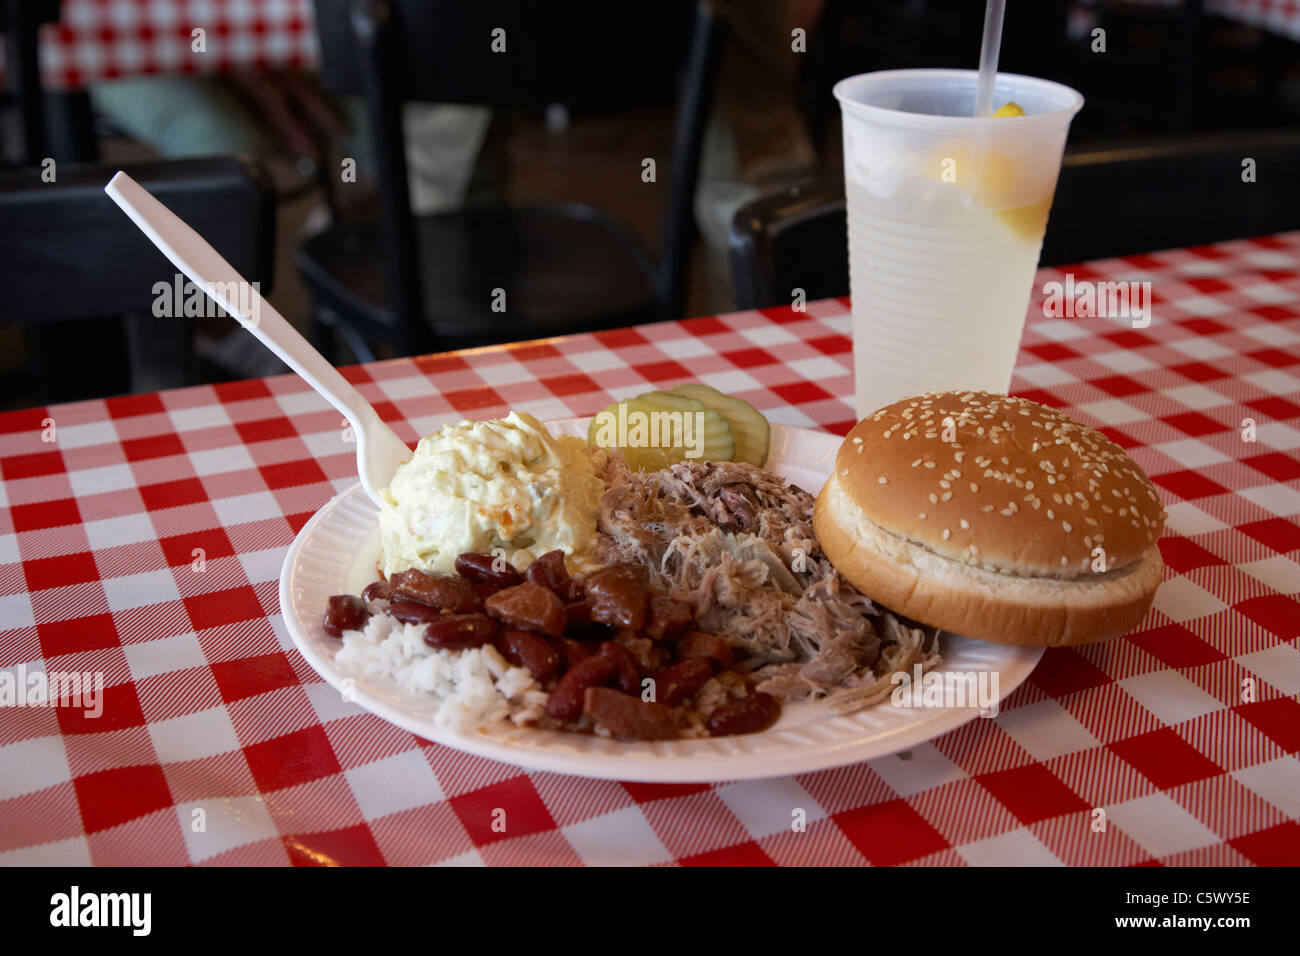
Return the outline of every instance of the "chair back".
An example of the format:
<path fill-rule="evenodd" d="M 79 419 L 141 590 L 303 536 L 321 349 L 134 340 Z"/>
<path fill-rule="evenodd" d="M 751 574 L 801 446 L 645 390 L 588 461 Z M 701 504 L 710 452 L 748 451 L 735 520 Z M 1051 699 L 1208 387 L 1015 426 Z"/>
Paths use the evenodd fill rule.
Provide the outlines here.
<path fill-rule="evenodd" d="M 1040 257 L 1040 265 L 1051 266 L 1278 233 L 1300 228 L 1300 190 L 1293 179 L 1300 166 L 1300 132 L 1169 139 L 1154 144 L 1102 147 L 1090 145 L 1068 152 L 1063 161 Z M 789 305 L 793 288 L 803 288 L 809 299 L 848 294 L 847 218 L 842 180 L 807 184 L 754 200 L 737 209 L 730 237 L 730 256 L 738 308 Z"/>
<path fill-rule="evenodd" d="M 1170 139 L 1148 145 L 1088 146 L 1065 155 L 1040 256 L 1041 265 L 1051 266 L 1271 234 L 1300 228 L 1300 191 L 1295 178 L 1300 166 L 1300 131 Z"/>
<path fill-rule="evenodd" d="M 128 390 L 149 391 L 189 384 L 194 322 L 183 310 L 192 293 L 172 265 L 103 191 L 118 167 L 59 163 L 48 183 L 41 167 L 0 172 L 0 284 L 6 291 L 5 321 L 24 326 L 31 386 L 40 402 L 61 401 Z M 154 161 L 120 167 L 211 243 L 238 272 L 269 294 L 273 276 L 275 245 L 275 194 L 271 182 L 259 168 L 230 157 Z M 169 296 L 166 316 L 156 314 L 160 295 Z M 126 335 L 119 319 L 126 316 Z"/>
<path fill-rule="evenodd" d="M 434 348 L 426 324 L 415 225 L 410 208 L 401 108 L 405 102 L 418 101 L 485 105 L 506 110 L 537 110 L 550 103 L 574 104 L 580 112 L 639 103 L 669 82 L 678 65 L 673 46 L 681 46 L 680 13 L 693 8 L 681 2 L 627 5 L 585 0 L 530 4 L 515 0 L 467 3 L 462 0 L 314 0 L 324 82 L 330 89 L 363 95 L 377 168 L 390 304 L 405 332 L 404 351 Z M 720 30 L 710 4 L 697 0 L 672 152 L 672 170 L 660 169 L 657 181 L 668 180 L 657 285 L 663 317 L 681 314 L 693 227 L 692 202 L 718 58 Z"/>

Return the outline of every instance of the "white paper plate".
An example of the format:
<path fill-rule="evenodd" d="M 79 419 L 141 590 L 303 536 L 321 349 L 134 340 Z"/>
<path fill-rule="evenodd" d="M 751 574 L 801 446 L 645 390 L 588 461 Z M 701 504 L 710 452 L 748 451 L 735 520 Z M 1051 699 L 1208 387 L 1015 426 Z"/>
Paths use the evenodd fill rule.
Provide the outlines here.
<path fill-rule="evenodd" d="M 656 742 L 624 742 L 591 736 L 519 728 L 506 724 L 473 731 L 456 731 L 434 726 L 430 699 L 401 689 L 394 681 L 365 677 L 334 665 L 334 655 L 342 644 L 323 633 L 322 616 L 329 595 L 358 592 L 375 577 L 379 546 L 376 508 L 358 484 L 342 493 L 319 510 L 297 536 L 283 563 L 279 599 L 288 630 L 305 659 L 331 686 L 348 689 L 357 705 L 423 738 L 473 754 L 536 769 L 597 778 L 652 782 L 708 782 L 771 777 L 834 767 L 891 754 L 926 741 L 980 717 L 976 708 L 901 708 L 886 702 L 849 716 L 837 716 L 820 703 L 785 705 L 780 721 L 763 733 L 722 738 Z M 1005 698 L 1027 677 L 1041 656 L 1043 649 L 1005 646 L 945 634 L 941 636 L 942 671 L 997 672 L 1000 697 Z M 841 439 L 830 434 L 774 425 L 769 467 L 815 495 L 829 473 Z M 553 431 L 585 436 L 587 418 L 548 423 Z"/>

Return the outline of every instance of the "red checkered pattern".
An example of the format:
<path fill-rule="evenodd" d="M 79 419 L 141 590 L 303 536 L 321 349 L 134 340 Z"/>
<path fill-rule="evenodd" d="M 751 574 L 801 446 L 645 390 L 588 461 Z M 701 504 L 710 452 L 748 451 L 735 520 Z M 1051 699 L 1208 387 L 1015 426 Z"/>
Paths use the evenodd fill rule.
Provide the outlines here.
<path fill-rule="evenodd" d="M 425 742 L 345 703 L 294 652 L 277 609 L 277 576 L 290 539 L 317 508 L 356 478 L 339 416 L 294 376 L 21 411 L 0 416 L 0 669 L 103 671 L 107 687 L 102 717 L 67 708 L 0 708 L 0 863 L 185 864 L 460 863 L 1113 864 L 1260 864 L 1300 862 L 1300 490 L 1300 232 L 1279 237 L 1100 262 L 1070 270 L 1076 279 L 1152 281 L 1156 316 L 1147 329 L 1111 320 L 1045 318 L 1034 304 L 1015 389 L 1103 428 L 1149 471 L 1167 502 L 1166 580 L 1144 625 L 1129 637 L 1098 646 L 1050 650 L 995 720 L 978 720 L 909 752 L 833 770 L 759 782 L 692 786 L 622 784 L 527 772 Z M 766 310 L 351 368 L 346 373 L 407 441 L 458 418 L 496 416 L 515 406 L 547 419 L 592 413 L 615 398 L 696 378 L 756 403 L 776 422 L 844 433 L 853 422 L 849 316 L 843 301 L 818 301 L 805 312 Z M 492 828 L 496 810 L 505 810 L 506 832 Z M 791 828 L 798 808 L 808 827 Z"/>
<path fill-rule="evenodd" d="M 311 0 L 62 0 L 60 22 L 42 27 L 40 34 L 40 62 L 43 82 L 48 89 L 78 89 L 101 80 L 146 73 L 214 73 L 249 67 L 309 67 L 317 63 L 318 53 Z M 204 52 L 194 51 L 194 29 L 204 29 Z"/>
<path fill-rule="evenodd" d="M 1300 41 L 1300 0 L 1205 0 L 1204 7 L 1205 13 L 1253 26 Z M 1137 3 L 1155 6 L 1181 7 L 1186 0 L 1132 0 Z"/>
<path fill-rule="evenodd" d="M 63 0 L 61 23 L 44 28 L 41 35 L 41 68 L 44 82 L 49 89 L 76 89 L 101 80 L 143 73 L 208 73 L 250 66 L 295 67 L 315 65 L 318 55 L 310 0 Z M 1205 11 L 1300 40 L 1300 0 L 1207 0 Z M 205 54 L 192 51 L 192 30 L 198 26 L 206 30 L 208 44 Z M 1183 0 L 1138 0 L 1153 5 L 1178 6 Z"/>

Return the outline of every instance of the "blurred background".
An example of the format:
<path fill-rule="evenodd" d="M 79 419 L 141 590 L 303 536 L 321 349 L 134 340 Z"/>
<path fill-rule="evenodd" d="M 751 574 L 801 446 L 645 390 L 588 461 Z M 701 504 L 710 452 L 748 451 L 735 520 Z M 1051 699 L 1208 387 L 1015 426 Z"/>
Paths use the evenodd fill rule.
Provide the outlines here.
<path fill-rule="evenodd" d="M 623 0 L 619 3 L 406 0 L 0 0 L 4 69 L 0 188 L 0 275 L 12 300 L 0 319 L 0 406 L 8 408 L 270 374 L 279 362 L 218 310 L 191 294 L 101 191 L 112 172 L 123 167 L 202 233 L 298 327 L 339 364 L 789 303 L 793 286 L 814 297 L 847 294 L 839 111 L 830 89 L 839 78 L 880 68 L 977 66 L 984 5 L 976 0 Z M 1054 79 L 1082 91 L 1087 103 L 1074 122 L 1042 261 L 1050 264 L 1299 228 L 1300 3 L 1261 0 L 1009 0 L 1000 69 Z M 1212 186 L 1250 157 L 1260 164 L 1250 204 Z"/>

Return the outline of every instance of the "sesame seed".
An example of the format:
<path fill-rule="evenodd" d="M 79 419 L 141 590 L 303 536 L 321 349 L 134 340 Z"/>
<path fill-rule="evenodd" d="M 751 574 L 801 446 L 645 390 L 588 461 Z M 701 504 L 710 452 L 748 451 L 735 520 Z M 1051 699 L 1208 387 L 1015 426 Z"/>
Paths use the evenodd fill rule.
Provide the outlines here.
<path fill-rule="evenodd" d="M 962 518 L 960 521 L 960 525 L 962 529 L 969 529 L 970 525 L 967 519 Z"/>
<path fill-rule="evenodd" d="M 951 533 L 950 529 L 944 528 L 942 534 L 942 539 L 947 541 L 950 537 Z"/>
<path fill-rule="evenodd" d="M 1063 521 L 1062 524 L 1063 529 L 1068 533 L 1072 531 L 1072 527 L 1069 522 Z"/>
<path fill-rule="evenodd" d="M 935 461 L 924 461 L 924 467 L 932 469 L 936 467 Z"/>
<path fill-rule="evenodd" d="M 932 504 L 938 504 L 938 496 L 932 492 L 928 497 Z"/>
<path fill-rule="evenodd" d="M 981 509 L 984 513 L 988 513 L 993 511 L 995 506 L 991 505 L 986 505 Z"/>
<path fill-rule="evenodd" d="M 918 514 L 918 519 L 923 520 L 925 520 L 927 516 L 925 512 L 923 512 Z"/>
<path fill-rule="evenodd" d="M 919 466 L 923 459 L 919 458 L 911 462 L 911 467 L 915 468 Z"/>
<path fill-rule="evenodd" d="M 881 476 L 877 479 L 879 484 L 883 485 L 887 483 L 887 479 L 885 476 Z"/>

